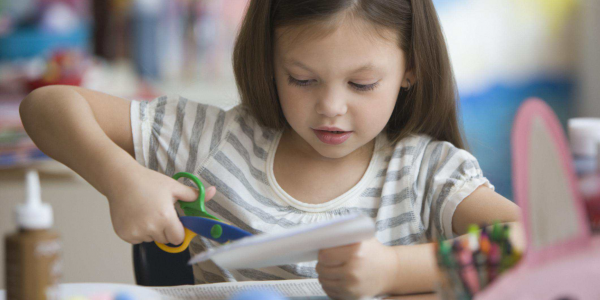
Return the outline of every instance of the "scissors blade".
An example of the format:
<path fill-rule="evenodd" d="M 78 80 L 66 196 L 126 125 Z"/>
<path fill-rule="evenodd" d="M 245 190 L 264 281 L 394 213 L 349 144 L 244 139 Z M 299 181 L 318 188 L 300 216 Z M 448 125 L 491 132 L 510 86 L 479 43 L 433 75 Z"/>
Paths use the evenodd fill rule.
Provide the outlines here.
<path fill-rule="evenodd" d="M 232 240 L 240 239 L 244 237 L 251 236 L 252 234 L 234 226 L 212 219 L 202 217 L 186 216 L 182 216 L 180 219 L 183 225 L 183 226 L 204 237 L 220 243 L 225 243 Z M 215 227 L 221 226 L 221 234 L 214 234 L 220 231 Z"/>

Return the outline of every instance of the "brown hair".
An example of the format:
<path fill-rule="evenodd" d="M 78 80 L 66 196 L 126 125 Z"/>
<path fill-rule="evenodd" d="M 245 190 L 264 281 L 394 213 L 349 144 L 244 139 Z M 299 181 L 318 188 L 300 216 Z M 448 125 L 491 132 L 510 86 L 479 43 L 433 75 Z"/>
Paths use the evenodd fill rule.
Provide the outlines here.
<path fill-rule="evenodd" d="M 458 123 L 457 112 L 457 91 L 444 38 L 432 0 L 325 0 L 252 0 L 249 5 L 235 44 L 233 56 L 233 67 L 242 104 L 261 124 L 270 128 L 281 129 L 288 125 L 281 108 L 273 78 L 274 74 L 274 46 L 275 28 L 312 23 L 330 19 L 337 14 L 351 9 L 353 14 L 361 17 L 377 25 L 394 30 L 398 33 L 399 46 L 407 56 L 407 70 L 413 70 L 416 80 L 409 91 L 401 89 L 393 112 L 385 130 L 390 140 L 397 141 L 411 134 L 426 134 L 438 140 L 447 141 L 460 148 L 465 148 Z"/>

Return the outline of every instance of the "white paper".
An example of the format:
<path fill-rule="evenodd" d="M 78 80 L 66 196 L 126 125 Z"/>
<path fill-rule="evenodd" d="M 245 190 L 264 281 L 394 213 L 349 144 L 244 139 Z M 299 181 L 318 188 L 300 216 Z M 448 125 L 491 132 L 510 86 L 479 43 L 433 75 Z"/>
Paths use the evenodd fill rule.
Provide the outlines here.
<path fill-rule="evenodd" d="M 192 264 L 211 259 L 220 266 L 227 269 L 258 268 L 317 260 L 319 250 L 360 242 L 374 237 L 375 231 L 375 225 L 371 217 L 363 215 L 353 215 L 335 219 L 331 221 L 308 225 L 276 233 L 251 236 L 205 251 L 194 256 L 188 263 Z"/>
<path fill-rule="evenodd" d="M 303 279 L 299 280 L 264 281 L 233 282 L 196 285 L 192 285 L 168 287 L 154 287 L 153 289 L 162 295 L 164 300 L 226 300 L 231 298 L 239 292 L 250 290 L 270 290 L 280 294 L 287 299 L 298 300 L 325 300 L 329 299 L 321 287 L 317 279 Z"/>

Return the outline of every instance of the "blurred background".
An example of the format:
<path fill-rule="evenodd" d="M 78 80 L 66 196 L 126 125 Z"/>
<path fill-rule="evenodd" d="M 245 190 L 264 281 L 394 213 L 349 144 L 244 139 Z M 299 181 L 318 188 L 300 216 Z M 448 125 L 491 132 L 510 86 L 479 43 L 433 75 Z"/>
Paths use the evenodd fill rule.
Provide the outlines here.
<path fill-rule="evenodd" d="M 131 261 L 131 247 L 114 235 L 105 198 L 67 168 L 49 159 L 35 147 L 24 131 L 18 115 L 18 105 L 28 92 L 38 87 L 51 84 L 78 85 L 129 99 L 150 99 L 166 93 L 179 94 L 193 100 L 228 108 L 239 102 L 231 65 L 232 46 L 248 0 L 0 0 L 0 231 L 4 234 L 15 229 L 12 212 L 15 204 L 24 199 L 24 168 L 32 167 L 41 171 L 42 198 L 54 207 L 56 227 L 63 237 L 64 269 L 63 282 L 134 282 Z M 540 97 L 551 105 L 565 126 L 568 118 L 579 116 L 600 117 L 600 22 L 600 0 L 434 0 L 446 37 L 460 94 L 460 114 L 470 151 L 477 157 L 484 172 L 501 194 L 512 200 L 510 146 L 510 132 L 516 109 L 527 97 Z M 0 275 L 0 288 L 4 288 L 3 271 Z M 0 269 L 4 270 L 2 259 Z"/>

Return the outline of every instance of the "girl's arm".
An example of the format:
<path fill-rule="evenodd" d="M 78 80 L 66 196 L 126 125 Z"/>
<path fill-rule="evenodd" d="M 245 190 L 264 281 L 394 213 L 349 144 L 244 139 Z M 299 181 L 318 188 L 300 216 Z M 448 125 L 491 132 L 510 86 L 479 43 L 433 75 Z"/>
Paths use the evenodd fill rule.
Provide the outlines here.
<path fill-rule="evenodd" d="M 452 222 L 453 230 L 456 234 L 461 235 L 467 233 L 469 224 L 491 224 L 495 221 L 506 222 L 515 222 L 521 220 L 521 212 L 519 207 L 514 203 L 500 195 L 488 187 L 481 186 L 462 201 L 457 207 L 453 216 Z"/>
<path fill-rule="evenodd" d="M 180 244 L 183 240 L 185 230 L 177 217 L 173 204 L 176 200 L 193 201 L 197 198 L 197 191 L 167 176 L 141 166 L 134 158 L 134 150 L 130 117 L 130 101 L 102 93 L 71 86 L 49 86 L 35 90 L 24 99 L 20 106 L 20 115 L 26 131 L 41 151 L 71 168 L 107 197 L 114 229 L 118 236 L 127 242 L 134 243 L 156 241 L 162 243 Z M 205 200 L 211 199 L 215 192 L 214 187 L 206 190 Z"/>
<path fill-rule="evenodd" d="M 431 292 L 438 277 L 437 264 L 432 243 L 415 245 L 386 246 L 373 239 L 365 242 L 339 247 L 321 250 L 319 254 L 319 261 L 316 268 L 321 284 L 328 295 L 334 298 L 353 299 L 381 294 L 401 295 L 414 293 Z M 453 227 L 455 232 L 459 234 L 465 234 L 469 224 L 492 224 L 495 220 L 504 223 L 509 223 L 511 227 L 511 240 L 515 248 L 523 250 L 525 246 L 522 229 L 517 221 L 521 218 L 518 206 L 487 188 L 482 186 L 468 196 L 457 206 L 453 219 Z M 460 235 L 459 239 L 466 238 L 466 235 Z"/>
<path fill-rule="evenodd" d="M 495 221 L 502 223 L 509 223 L 512 232 L 511 241 L 516 248 L 523 250 L 525 246 L 523 231 L 518 222 L 521 217 L 520 209 L 517 205 L 485 186 L 481 186 L 462 201 L 457 207 L 453 217 L 453 228 L 459 239 L 465 238 L 469 224 L 491 224 Z M 395 271 L 389 290 L 391 294 L 401 294 L 433 291 L 434 283 L 437 279 L 437 264 L 432 243 L 409 246 L 396 246 L 392 247 L 398 267 Z"/>
<path fill-rule="evenodd" d="M 434 243 L 428 243 L 426 244 L 404 246 L 397 246 L 391 247 L 395 256 L 394 261 L 398 267 L 391 271 L 390 281 L 388 287 L 389 294 L 395 295 L 406 294 L 430 292 L 434 290 L 434 284 L 438 279 L 438 269 L 434 251 Z M 515 222 L 508 223 L 511 233 L 510 240 L 516 249 L 524 250 L 525 244 L 523 228 L 520 223 Z M 468 235 L 460 235 L 457 239 L 467 239 Z M 491 231 L 491 226 L 487 229 Z"/>
<path fill-rule="evenodd" d="M 85 179 L 101 193 L 107 195 L 117 179 L 115 170 L 126 170 L 138 164 L 133 158 L 133 143 L 129 113 L 129 101 L 102 93 L 71 86 L 49 86 L 37 89 L 28 95 L 22 102 L 20 106 L 20 113 L 23 124 L 28 134 L 39 149 L 49 156 L 71 168 Z"/>

